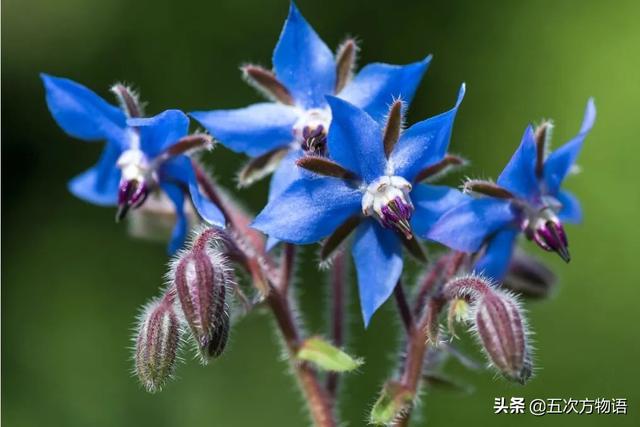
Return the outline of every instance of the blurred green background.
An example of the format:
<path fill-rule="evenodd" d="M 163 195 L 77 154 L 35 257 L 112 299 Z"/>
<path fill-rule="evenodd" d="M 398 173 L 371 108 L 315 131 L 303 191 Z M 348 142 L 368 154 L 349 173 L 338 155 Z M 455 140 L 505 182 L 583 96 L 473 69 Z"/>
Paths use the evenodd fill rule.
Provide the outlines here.
<path fill-rule="evenodd" d="M 186 110 L 238 107 L 257 101 L 259 96 L 241 81 L 238 66 L 246 60 L 267 65 L 288 9 L 288 2 L 248 0 L 187 1 L 111 0 L 4 0 L 2 6 L 2 222 L 2 420 L 6 426 L 301 426 L 307 423 L 267 313 L 253 313 L 236 325 L 225 357 L 205 368 L 190 359 L 178 371 L 178 379 L 157 396 L 144 393 L 130 374 L 130 330 L 139 306 L 158 292 L 167 259 L 162 245 L 128 239 L 124 227 L 113 224 L 114 211 L 85 204 L 66 192 L 65 181 L 94 163 L 102 147 L 70 139 L 56 126 L 46 109 L 38 73 L 42 71 L 80 81 L 107 98 L 109 85 L 121 80 L 139 87 L 151 115 L 170 107 Z M 409 123 L 444 110 L 453 103 L 459 83 L 466 80 L 469 89 L 456 123 L 451 149 L 474 161 L 465 174 L 495 178 L 516 147 L 526 123 L 550 117 L 556 120 L 555 146 L 577 133 L 588 96 L 595 96 L 599 117 L 581 156 L 582 175 L 570 179 L 567 186 L 581 197 L 586 215 L 585 224 L 569 229 L 573 261 L 567 267 L 554 255 L 544 256 L 561 276 L 561 287 L 553 300 L 529 305 L 529 318 L 535 332 L 537 376 L 525 387 L 511 385 L 489 373 L 467 373 L 453 362 L 449 370 L 477 387 L 474 395 L 429 391 L 422 401 L 420 423 L 438 426 L 640 425 L 640 336 L 637 325 L 640 192 L 638 188 L 640 69 L 640 1 L 456 1 L 298 1 L 303 13 L 329 45 L 335 47 L 347 33 L 362 40 L 360 64 L 376 61 L 406 63 L 434 53 L 434 60 L 410 110 Z M 367 359 L 366 367 L 346 380 L 341 411 L 351 426 L 361 426 L 379 388 L 393 366 L 392 351 L 400 341 L 393 304 L 388 304 L 364 332 L 353 302 L 349 350 Z M 629 400 L 628 416 L 494 416 L 493 397 L 577 398 L 621 397 Z M 320 332 L 325 323 L 326 282 L 318 278 L 308 260 L 298 290 L 311 332 Z M 221 147 L 208 157 L 222 183 L 233 187 L 233 174 L 244 160 Z M 266 182 L 238 194 L 253 211 L 264 205 Z"/>

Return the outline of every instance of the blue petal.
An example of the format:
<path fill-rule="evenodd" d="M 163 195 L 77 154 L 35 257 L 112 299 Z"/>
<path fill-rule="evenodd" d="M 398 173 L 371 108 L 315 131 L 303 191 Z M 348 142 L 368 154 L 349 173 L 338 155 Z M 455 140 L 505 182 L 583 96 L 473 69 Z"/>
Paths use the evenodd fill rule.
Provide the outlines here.
<path fill-rule="evenodd" d="M 162 188 L 175 205 L 176 211 L 176 221 L 170 242 L 168 246 L 168 251 L 170 255 L 178 251 L 183 245 L 186 239 L 188 226 L 188 221 L 184 209 L 184 192 L 177 186 L 166 182 L 160 184 Z"/>
<path fill-rule="evenodd" d="M 506 228 L 495 234 L 489 241 L 486 251 L 481 259 L 476 264 L 474 268 L 475 273 L 481 274 L 498 282 L 502 281 L 506 273 L 514 250 L 516 239 L 519 233 L 517 229 L 513 228 Z"/>
<path fill-rule="evenodd" d="M 397 99 L 402 99 L 407 105 L 411 103 L 417 88 L 432 59 L 431 54 L 423 60 L 405 65 L 396 65 L 380 63 L 367 64 L 337 96 L 363 109 L 377 121 L 382 121 L 386 116 L 392 102 Z"/>
<path fill-rule="evenodd" d="M 328 149 L 330 157 L 345 168 L 357 174 L 367 182 L 370 182 L 384 174 L 386 163 L 382 142 L 382 128 L 366 112 L 343 100 L 329 95 L 327 99 L 332 111 L 332 121 L 328 135 Z"/>
<path fill-rule="evenodd" d="M 293 182 L 306 176 L 312 174 L 297 166 L 295 162 L 304 154 L 300 148 L 295 150 L 290 150 L 283 158 L 274 172 L 271 179 L 268 197 L 269 201 L 276 200 L 285 190 L 291 186 Z M 269 251 L 275 247 L 281 241 L 273 236 L 268 236 L 265 245 L 266 250 Z"/>
<path fill-rule="evenodd" d="M 126 116 L 120 109 L 113 106 L 84 86 L 68 79 L 55 77 L 45 74 L 41 74 L 46 93 L 46 101 L 50 112 L 60 127 L 68 134 L 77 138 L 90 141 L 99 140 L 106 140 L 123 145 L 126 143 Z"/>
<path fill-rule="evenodd" d="M 582 211 L 580 203 L 576 197 L 569 192 L 565 191 L 560 191 L 556 196 L 562 207 L 558 214 L 559 219 L 564 222 L 573 223 L 578 223 L 582 222 Z"/>
<path fill-rule="evenodd" d="M 557 193 L 562 182 L 575 162 L 582 147 L 585 138 L 591 129 L 594 123 L 596 115 L 595 105 L 593 99 L 589 99 L 581 127 L 580 131 L 577 136 L 549 155 L 544 164 L 544 176 L 547 192 L 553 195 Z"/>
<path fill-rule="evenodd" d="M 522 198 L 528 199 L 536 195 L 539 189 L 539 185 L 535 170 L 537 155 L 533 128 L 529 125 L 525 131 L 519 147 L 512 157 L 507 165 L 502 172 L 497 180 L 497 184 L 507 189 Z"/>
<path fill-rule="evenodd" d="M 300 106 L 306 108 L 320 107 L 325 104 L 324 95 L 335 93 L 336 67 L 333 53 L 320 38 L 300 13 L 293 2 L 291 2 L 289 14 L 273 54 L 273 64 L 276 76 L 287 88 Z"/>
<path fill-rule="evenodd" d="M 208 223 L 215 226 L 224 227 L 226 222 L 224 216 L 218 207 L 200 192 L 191 159 L 183 155 L 174 158 L 164 163 L 159 169 L 160 179 L 163 182 L 169 182 L 180 185 L 189 191 L 194 207 L 202 219 Z"/>
<path fill-rule="evenodd" d="M 130 126 L 138 128 L 140 132 L 141 149 L 148 157 L 153 158 L 188 134 L 189 119 L 182 111 L 176 110 L 167 110 L 151 118 L 132 118 L 127 121 Z"/>
<path fill-rule="evenodd" d="M 281 242 L 280 240 L 271 236 L 268 236 L 266 241 L 265 244 L 265 248 L 266 252 L 270 252 L 275 246 Z"/>
<path fill-rule="evenodd" d="M 323 177 L 309 178 L 298 179 L 278 197 L 271 201 L 267 205 L 256 218 L 252 226 L 266 234 L 280 240 L 298 244 L 306 244 L 316 242 L 332 233 L 342 223 L 361 209 L 361 199 L 362 195 L 360 191 L 347 185 L 343 180 Z"/>
<path fill-rule="evenodd" d="M 480 198 L 467 201 L 450 210 L 441 217 L 428 233 L 427 237 L 458 251 L 475 252 L 481 247 L 487 237 L 516 219 L 517 215 L 512 208 L 510 202 L 501 199 L 487 198 Z"/>
<path fill-rule="evenodd" d="M 435 163 L 443 158 L 447 151 L 451 136 L 454 120 L 465 93 L 465 85 L 462 83 L 455 106 L 451 110 L 413 125 L 402 134 L 391 155 L 390 160 L 395 174 L 404 177 L 411 182 L 421 170 Z"/>
<path fill-rule="evenodd" d="M 295 180 L 300 179 L 303 175 L 302 169 L 295 164 L 296 160 L 300 158 L 302 154 L 302 150 L 290 150 L 281 160 L 271 179 L 268 198 L 270 202 L 282 194 Z"/>
<path fill-rule="evenodd" d="M 299 110 L 293 107 L 275 103 L 258 103 L 245 108 L 229 110 L 200 111 L 189 113 L 199 122 L 217 139 L 226 147 L 236 152 L 246 154 L 252 157 L 259 156 L 278 147 L 290 144 L 293 140 L 293 127 L 299 116 Z"/>
<path fill-rule="evenodd" d="M 295 164 L 296 160 L 300 158 L 303 152 L 300 148 L 299 150 L 290 150 L 281 161 L 271 178 L 268 199 L 270 202 L 280 196 L 295 180 L 300 179 L 304 176 L 308 176 L 311 172 L 306 172 Z M 265 246 L 266 250 L 269 251 L 275 247 L 280 241 L 280 240 L 270 236 L 267 239 Z"/>
<path fill-rule="evenodd" d="M 412 218 L 411 223 L 412 228 L 415 234 L 423 238 L 427 237 L 429 231 L 437 221 L 441 218 L 443 214 L 470 198 L 458 190 L 448 187 L 421 184 L 414 186 L 410 196 L 415 208 Z"/>
<path fill-rule="evenodd" d="M 382 227 L 372 220 L 368 220 L 357 227 L 352 253 L 356 267 L 361 308 L 365 326 L 367 327 L 372 316 L 379 307 L 389 298 L 401 275 L 403 267 L 403 262 L 401 254 L 401 243 L 394 231 Z"/>
<path fill-rule="evenodd" d="M 112 142 L 108 142 L 98 162 L 95 166 L 74 178 L 69 182 L 68 187 L 71 193 L 77 197 L 91 203 L 102 206 L 111 206 L 117 204 L 118 191 L 121 174 L 120 169 L 116 167 L 116 163 L 121 153 L 119 145 Z"/>

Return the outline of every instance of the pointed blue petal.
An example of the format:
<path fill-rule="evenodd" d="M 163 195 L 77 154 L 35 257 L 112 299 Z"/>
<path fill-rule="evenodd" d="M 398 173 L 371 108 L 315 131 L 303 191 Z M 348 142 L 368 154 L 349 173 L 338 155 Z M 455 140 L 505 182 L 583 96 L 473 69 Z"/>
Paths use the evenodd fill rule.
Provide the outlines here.
<path fill-rule="evenodd" d="M 281 161 L 271 178 L 268 199 L 270 201 L 274 200 L 282 194 L 294 181 L 302 176 L 302 170 L 296 165 L 295 161 L 301 157 L 302 151 L 300 150 L 290 150 Z M 280 240 L 269 235 L 265 244 L 265 248 L 267 252 L 274 248 L 280 241 Z"/>
<path fill-rule="evenodd" d="M 361 308 L 365 326 L 367 327 L 372 316 L 383 303 L 389 298 L 401 275 L 403 267 L 403 262 L 401 254 L 401 243 L 394 231 L 382 227 L 373 220 L 367 220 L 357 228 L 353 245 L 352 254 L 356 267 Z"/>
<path fill-rule="evenodd" d="M 421 170 L 435 163 L 443 158 L 447 151 L 451 136 L 454 120 L 465 93 L 465 84 L 461 85 L 456 103 L 451 110 L 413 125 L 402 134 L 391 155 L 390 161 L 395 174 L 404 177 L 411 182 Z"/>
<path fill-rule="evenodd" d="M 183 137 L 187 135 L 189 126 L 189 119 L 182 111 L 176 110 L 167 110 L 151 118 L 132 118 L 127 121 L 129 126 L 138 128 L 140 133 L 140 148 L 149 158 L 153 158 Z"/>
<path fill-rule="evenodd" d="M 581 127 L 580 131 L 577 136 L 549 155 L 544 164 L 544 176 L 547 192 L 552 195 L 557 193 L 562 182 L 565 178 L 576 161 L 583 144 L 584 140 L 593 126 L 596 115 L 596 111 L 593 99 L 589 99 Z"/>
<path fill-rule="evenodd" d="M 507 165 L 502 172 L 497 180 L 497 184 L 507 189 L 521 198 L 528 199 L 536 195 L 539 189 L 539 183 L 535 171 L 537 155 L 533 128 L 529 125 L 524 133 L 519 147 L 512 157 Z"/>
<path fill-rule="evenodd" d="M 270 236 L 285 241 L 298 244 L 306 244 L 316 242 L 332 233 L 342 223 L 351 216 L 360 211 L 362 194 L 358 189 L 348 186 L 343 180 L 323 177 L 311 178 L 306 177 L 296 181 L 278 197 L 267 204 L 251 226 Z"/>
<path fill-rule="evenodd" d="M 268 236 L 266 241 L 265 244 L 265 248 L 266 252 L 270 252 L 275 246 L 281 242 L 279 239 L 269 236 Z"/>
<path fill-rule="evenodd" d="M 198 186 L 195 172 L 190 158 L 184 155 L 173 158 L 160 166 L 159 173 L 161 182 L 168 182 L 180 186 L 189 191 L 191 199 L 196 210 L 202 219 L 208 223 L 220 227 L 224 227 L 226 222 L 224 216 L 218 207 L 202 194 Z"/>
<path fill-rule="evenodd" d="M 423 238 L 427 238 L 428 233 L 435 223 L 448 211 L 470 198 L 456 189 L 448 187 L 419 184 L 414 187 L 410 196 L 415 208 L 411 221 L 411 225 L 413 230 L 416 235 Z"/>
<path fill-rule="evenodd" d="M 290 150 L 282 159 L 273 174 L 270 183 L 268 199 L 270 202 L 279 196 L 296 180 L 302 177 L 302 169 L 296 165 L 295 161 L 302 156 L 302 150 Z"/>
<path fill-rule="evenodd" d="M 386 116 L 393 101 L 401 98 L 407 105 L 411 103 L 417 88 L 432 59 L 431 54 L 423 60 L 405 65 L 396 65 L 381 63 L 367 64 L 337 96 L 363 109 L 380 123 Z"/>
<path fill-rule="evenodd" d="M 273 64 L 276 76 L 288 89 L 297 103 L 302 107 L 307 108 L 319 107 L 325 104 L 324 96 L 335 92 L 336 66 L 333 53 L 320 38 L 300 13 L 295 4 L 291 2 L 289 14 L 273 54 Z"/>
<path fill-rule="evenodd" d="M 176 185 L 164 182 L 160 184 L 161 187 L 174 204 L 176 209 L 176 223 L 173 230 L 170 242 L 167 249 L 169 254 L 171 255 L 177 252 L 183 245 L 187 237 L 188 221 L 184 209 L 184 192 Z"/>
<path fill-rule="evenodd" d="M 518 217 L 513 210 L 509 201 L 491 198 L 481 198 L 467 201 L 462 203 L 446 213 L 440 218 L 427 234 L 428 238 L 456 250 L 467 252 L 476 252 L 484 242 L 486 238 L 501 228 L 506 226 Z"/>
<path fill-rule="evenodd" d="M 68 134 L 77 138 L 90 141 L 101 140 L 107 140 L 124 146 L 126 142 L 125 130 L 126 126 L 126 116 L 120 109 L 108 103 L 95 93 L 84 86 L 65 78 L 59 78 L 45 74 L 41 74 L 46 93 L 46 101 L 50 112 L 60 127 Z"/>
<path fill-rule="evenodd" d="M 567 191 L 560 191 L 556 196 L 556 197 L 562 206 L 558 214 L 559 219 L 564 222 L 571 223 L 581 223 L 583 218 L 581 206 L 579 201 L 574 195 Z"/>
<path fill-rule="evenodd" d="M 121 174 L 120 169 L 116 168 L 116 163 L 121 153 L 119 145 L 112 142 L 108 142 L 97 164 L 90 169 L 72 179 L 68 184 L 69 191 L 77 197 L 91 203 L 102 206 L 111 206 L 117 204 L 118 190 Z"/>
<path fill-rule="evenodd" d="M 516 239 L 519 234 L 518 230 L 514 228 L 506 228 L 496 233 L 489 241 L 486 250 L 483 256 L 476 264 L 474 268 L 474 272 L 485 276 L 499 283 L 505 276 L 515 247 Z"/>
<path fill-rule="evenodd" d="M 328 96 L 327 99 L 332 111 L 332 121 L 328 135 L 328 149 L 330 157 L 345 168 L 357 174 L 367 182 L 372 181 L 385 173 L 386 162 L 382 142 L 382 130 L 379 124 L 372 119 L 366 112 L 339 98 Z"/>
<path fill-rule="evenodd" d="M 228 110 L 200 111 L 189 114 L 203 125 L 221 144 L 236 152 L 246 154 L 252 157 L 259 156 L 278 147 L 288 145 L 294 140 L 293 127 L 299 116 L 299 110 L 293 107 L 275 103 L 258 103 L 245 108 Z"/>

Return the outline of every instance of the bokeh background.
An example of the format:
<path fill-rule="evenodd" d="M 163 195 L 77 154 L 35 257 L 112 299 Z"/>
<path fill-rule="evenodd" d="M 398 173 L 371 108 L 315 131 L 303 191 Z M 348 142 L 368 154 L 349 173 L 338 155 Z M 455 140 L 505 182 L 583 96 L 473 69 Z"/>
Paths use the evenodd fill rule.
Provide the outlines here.
<path fill-rule="evenodd" d="M 190 359 L 178 371 L 179 378 L 158 395 L 145 394 L 130 373 L 130 331 L 139 306 L 158 291 L 167 261 L 163 245 L 133 240 L 113 220 L 114 211 L 82 203 L 66 192 L 66 180 L 93 164 L 102 147 L 70 139 L 54 123 L 46 109 L 38 73 L 43 71 L 80 81 L 107 98 L 109 85 L 121 80 L 139 87 L 152 115 L 170 107 L 189 110 L 238 107 L 257 101 L 258 95 L 241 81 L 238 66 L 247 60 L 267 65 L 288 9 L 288 1 L 4 0 L 2 18 L 2 422 L 11 427 L 52 426 L 301 426 L 307 423 L 267 313 L 254 313 L 234 326 L 230 347 L 222 359 L 205 368 Z M 640 336 L 637 325 L 640 194 L 638 187 L 640 68 L 640 1 L 487 1 L 299 1 L 299 7 L 326 42 L 334 48 L 347 33 L 362 40 L 360 61 L 412 62 L 432 52 L 435 57 L 411 108 L 409 123 L 452 106 L 460 82 L 466 81 L 469 88 L 455 127 L 451 148 L 474 161 L 466 175 L 494 178 L 509 158 L 528 122 L 550 117 L 556 120 L 555 146 L 577 133 L 588 96 L 595 96 L 599 118 L 579 160 L 584 172 L 568 181 L 568 187 L 581 197 L 586 215 L 585 224 L 569 229 L 573 262 L 566 266 L 554 255 L 544 256 L 560 275 L 561 285 L 553 300 L 528 305 L 531 324 L 535 331 L 537 376 L 525 387 L 511 385 L 489 373 L 468 373 L 452 362 L 448 370 L 476 387 L 475 394 L 428 391 L 420 408 L 421 422 L 431 425 L 555 426 L 640 425 Z M 393 305 L 388 303 L 367 331 L 363 331 L 353 302 L 349 350 L 367 359 L 366 367 L 346 380 L 341 411 L 351 426 L 363 425 L 367 412 L 392 365 L 392 353 L 400 336 Z M 629 399 L 628 416 L 493 416 L 494 397 L 575 398 L 618 397 Z M 326 285 L 307 260 L 297 289 L 310 331 L 321 332 L 326 320 Z M 244 160 L 221 147 L 207 157 L 223 185 L 234 186 L 233 174 Z M 266 182 L 237 194 L 254 211 L 265 203 Z"/>

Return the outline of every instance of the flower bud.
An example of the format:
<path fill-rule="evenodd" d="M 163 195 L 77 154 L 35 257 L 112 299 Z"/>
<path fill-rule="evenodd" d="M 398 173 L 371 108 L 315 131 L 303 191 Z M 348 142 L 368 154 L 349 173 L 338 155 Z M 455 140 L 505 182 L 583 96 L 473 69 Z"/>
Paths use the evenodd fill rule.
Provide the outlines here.
<path fill-rule="evenodd" d="M 555 287 L 557 279 L 554 273 L 543 263 L 537 259 L 523 252 L 517 251 L 510 262 L 502 287 L 514 291 L 526 297 L 533 298 L 546 298 L 552 293 Z"/>
<path fill-rule="evenodd" d="M 221 253 L 216 250 L 200 246 L 193 248 L 191 252 L 186 252 L 178 261 L 174 271 L 174 280 L 180 307 L 201 355 L 204 363 L 210 358 L 219 357 L 225 348 L 229 333 L 229 317 L 227 309 L 227 289 L 231 279 L 226 262 Z"/>
<path fill-rule="evenodd" d="M 172 297 L 168 295 L 162 299 L 151 302 L 145 309 L 140 319 L 136 340 L 135 363 L 136 374 L 145 388 L 152 393 L 160 390 L 168 378 L 170 378 L 174 370 L 179 342 L 180 329 L 178 319 L 173 307 Z"/>
<path fill-rule="evenodd" d="M 531 365 L 525 325 L 522 319 L 518 304 L 512 296 L 504 292 L 491 289 L 483 293 L 477 304 L 475 312 L 475 330 L 492 365 L 496 367 L 505 377 L 523 384 L 531 375 Z"/>
<path fill-rule="evenodd" d="M 469 316 L 474 325 L 474 331 L 477 335 L 491 363 L 495 367 L 507 378 L 518 382 L 523 383 L 531 376 L 531 369 L 530 350 L 528 346 L 526 325 L 523 320 L 518 302 L 511 294 L 497 289 L 487 280 L 481 276 L 472 275 L 457 278 L 450 281 L 443 287 L 443 295 L 447 300 L 452 301 L 461 298 L 467 298 L 472 304 L 472 314 Z"/>

